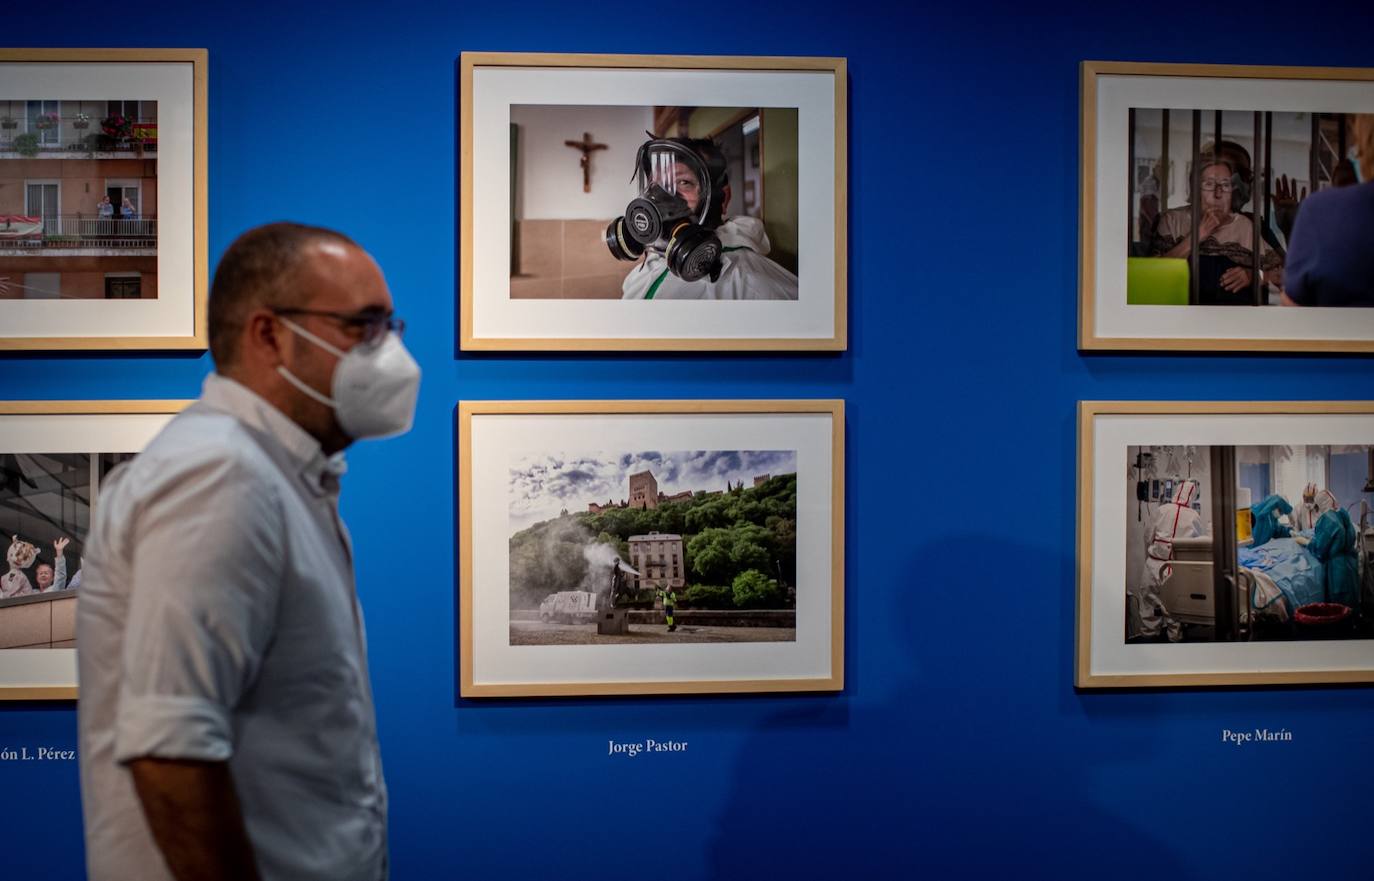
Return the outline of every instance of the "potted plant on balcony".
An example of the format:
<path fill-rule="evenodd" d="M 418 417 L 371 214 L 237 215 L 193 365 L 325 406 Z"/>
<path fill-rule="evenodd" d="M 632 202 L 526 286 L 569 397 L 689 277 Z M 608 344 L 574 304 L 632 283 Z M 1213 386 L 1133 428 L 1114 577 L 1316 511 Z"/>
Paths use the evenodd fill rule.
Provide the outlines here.
<path fill-rule="evenodd" d="M 0 129 L 11 131 L 17 128 L 18 124 L 18 120 L 9 115 L 0 116 Z"/>
<path fill-rule="evenodd" d="M 27 157 L 31 157 L 36 156 L 39 152 L 39 135 L 35 132 L 27 132 L 14 137 L 13 142 L 14 150 L 21 155 Z"/>
<path fill-rule="evenodd" d="M 41 131 L 45 131 L 57 128 L 60 123 L 59 115 L 56 113 L 39 114 L 35 121 L 35 127 Z"/>
<path fill-rule="evenodd" d="M 102 147 L 107 150 L 115 150 L 123 147 L 127 148 L 127 142 L 132 130 L 132 121 L 120 114 L 114 114 L 101 119 Z"/>
<path fill-rule="evenodd" d="M 90 124 L 91 118 L 87 113 L 78 113 L 74 118 L 73 123 L 73 127 L 78 130 L 84 130 L 88 128 Z"/>

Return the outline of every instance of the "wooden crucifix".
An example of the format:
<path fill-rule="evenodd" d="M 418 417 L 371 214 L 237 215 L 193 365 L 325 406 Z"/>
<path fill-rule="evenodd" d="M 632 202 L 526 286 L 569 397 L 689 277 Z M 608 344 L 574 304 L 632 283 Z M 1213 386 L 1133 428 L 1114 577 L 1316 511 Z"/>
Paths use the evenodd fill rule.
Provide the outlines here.
<path fill-rule="evenodd" d="M 607 149 L 607 145 L 594 142 L 590 132 L 585 132 L 582 141 L 566 140 L 565 144 L 570 147 L 578 149 L 582 152 L 580 163 L 582 169 L 584 185 L 583 189 L 584 193 L 590 193 L 590 158 L 593 151 Z"/>

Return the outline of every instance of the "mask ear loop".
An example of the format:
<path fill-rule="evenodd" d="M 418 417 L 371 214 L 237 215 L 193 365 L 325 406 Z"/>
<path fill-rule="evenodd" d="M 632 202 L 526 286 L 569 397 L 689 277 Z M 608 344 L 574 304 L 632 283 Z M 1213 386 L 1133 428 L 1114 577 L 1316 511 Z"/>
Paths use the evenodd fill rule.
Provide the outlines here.
<path fill-rule="evenodd" d="M 322 394 L 309 386 L 286 369 L 285 365 L 280 365 L 275 369 L 288 383 L 309 397 L 330 408 L 337 408 L 336 400 Z"/>
<path fill-rule="evenodd" d="M 314 400 L 326 406 L 336 409 L 337 405 L 336 401 L 312 388 L 293 374 L 283 365 L 279 365 L 275 371 L 295 388 Z M 279 316 L 283 324 L 287 326 L 293 332 L 339 358 L 343 358 L 346 353 L 309 331 L 284 316 Z"/>
<path fill-rule="evenodd" d="M 296 334 L 302 337 L 339 358 L 343 358 L 347 353 L 284 316 L 279 316 L 282 322 Z"/>

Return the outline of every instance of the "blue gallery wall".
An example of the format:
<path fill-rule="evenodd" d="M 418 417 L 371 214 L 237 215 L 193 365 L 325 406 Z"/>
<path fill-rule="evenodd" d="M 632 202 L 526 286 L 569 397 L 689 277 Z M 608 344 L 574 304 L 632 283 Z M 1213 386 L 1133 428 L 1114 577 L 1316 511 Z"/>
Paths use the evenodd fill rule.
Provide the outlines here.
<path fill-rule="evenodd" d="M 885 877 L 1370 878 L 1374 853 L 1365 816 L 1374 786 L 1374 692 L 1364 688 L 1250 689 L 1083 694 L 1072 689 L 1075 402 L 1079 399 L 1366 399 L 1374 397 L 1374 360 L 1343 357 L 1082 356 L 1075 352 L 1078 68 L 1081 59 L 1374 66 L 1374 16 L 1367 2 L 1175 10 L 1117 0 L 1031 7 L 1003 0 L 900 10 L 876 3 L 757 2 L 738 9 L 545 2 L 474 4 L 203 3 L 127 5 L 77 1 L 6 8 L 4 42 L 29 45 L 196 46 L 210 49 L 210 243 L 213 261 L 245 227 L 283 217 L 341 227 L 371 250 L 385 269 L 425 375 L 415 431 L 401 439 L 356 447 L 343 504 L 356 539 L 392 813 L 395 878 Z M 464 50 L 839 55 L 850 59 L 850 351 L 839 356 L 455 356 L 455 59 Z M 455 702 L 454 404 L 462 398 L 658 398 L 838 396 L 848 400 L 846 689 L 841 695 Z M 0 762 L 0 878 L 80 878 L 82 861 L 76 767 Z M 192 397 L 210 366 L 208 357 L 0 357 L 2 396 L 19 399 Z M 0 747 L 75 744 L 71 706 L 9 705 L 0 710 Z M 686 739 L 686 754 L 609 759 L 607 740 Z M 1266 748 L 1223 746 L 1221 729 L 1289 728 L 1295 740 Z"/>

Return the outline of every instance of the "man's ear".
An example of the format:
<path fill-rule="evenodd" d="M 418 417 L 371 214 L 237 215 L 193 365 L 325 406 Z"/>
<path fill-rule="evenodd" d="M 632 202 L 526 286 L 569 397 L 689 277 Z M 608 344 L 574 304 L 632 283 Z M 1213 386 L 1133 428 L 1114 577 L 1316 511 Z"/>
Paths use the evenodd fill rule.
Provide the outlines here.
<path fill-rule="evenodd" d="M 722 201 L 721 205 L 722 215 L 727 210 L 730 203 L 732 193 L 730 185 L 726 184 L 722 189 Z"/>
<path fill-rule="evenodd" d="M 250 350 L 254 360 L 275 367 L 282 363 L 281 346 L 281 335 L 276 317 L 268 308 L 258 308 L 251 311 L 245 322 L 241 346 Z"/>

